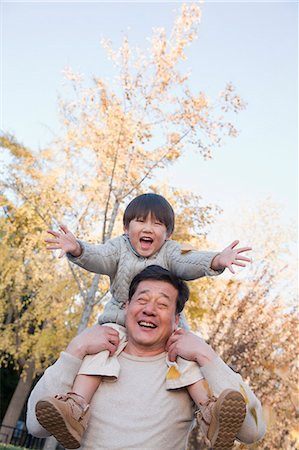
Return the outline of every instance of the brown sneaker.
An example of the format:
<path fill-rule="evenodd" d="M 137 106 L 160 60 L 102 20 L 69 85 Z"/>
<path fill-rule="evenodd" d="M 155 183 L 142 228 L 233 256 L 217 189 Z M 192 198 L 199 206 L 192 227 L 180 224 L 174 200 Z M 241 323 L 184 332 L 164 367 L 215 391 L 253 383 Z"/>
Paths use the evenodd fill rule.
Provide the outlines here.
<path fill-rule="evenodd" d="M 237 435 L 243 423 L 246 413 L 246 403 L 241 393 L 237 391 L 229 389 L 225 389 L 221 394 L 217 400 L 214 396 L 204 405 L 196 413 L 197 420 L 200 426 L 209 442 L 210 447 L 214 450 L 231 450 Z"/>
<path fill-rule="evenodd" d="M 54 397 L 47 397 L 37 402 L 36 407 L 36 415 L 37 419 L 42 426 L 44 428 L 55 437 L 62 446 L 68 449 L 74 449 L 80 447 L 83 434 L 86 429 L 89 416 L 89 405 L 85 402 L 84 398 L 74 393 L 70 392 L 65 395 L 57 395 Z"/>

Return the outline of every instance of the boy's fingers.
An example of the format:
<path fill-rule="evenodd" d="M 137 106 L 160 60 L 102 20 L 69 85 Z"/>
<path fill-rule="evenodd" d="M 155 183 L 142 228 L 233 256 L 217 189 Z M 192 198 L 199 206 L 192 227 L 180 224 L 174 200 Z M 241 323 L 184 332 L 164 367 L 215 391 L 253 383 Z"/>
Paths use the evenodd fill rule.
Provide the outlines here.
<path fill-rule="evenodd" d="M 47 245 L 46 248 L 48 250 L 57 250 L 61 249 L 61 246 L 57 244 L 56 245 L 54 244 L 50 244 L 52 245 Z"/>
<path fill-rule="evenodd" d="M 56 244 L 57 244 L 57 239 L 53 240 L 55 239 L 44 239 L 44 242 L 46 243 L 53 244 L 51 243 Z"/>
<path fill-rule="evenodd" d="M 69 231 L 66 225 L 62 224 L 59 225 L 60 228 L 65 234 L 69 232 Z"/>
<path fill-rule="evenodd" d="M 109 336 L 109 342 L 115 345 L 116 346 L 120 345 L 119 344 L 119 337 L 117 336 Z"/>
<path fill-rule="evenodd" d="M 236 240 L 232 242 L 229 247 L 232 249 L 238 245 L 239 244 L 239 240 Z"/>
<path fill-rule="evenodd" d="M 63 250 L 62 249 L 58 257 L 58 258 L 62 258 L 65 254 L 66 252 Z"/>
<path fill-rule="evenodd" d="M 107 347 L 107 351 L 108 350 L 110 355 L 113 355 L 115 352 L 117 348 L 118 347 L 110 343 L 108 343 Z"/>
<path fill-rule="evenodd" d="M 238 248 L 237 253 L 238 253 L 247 252 L 245 251 L 250 251 L 253 249 L 250 247 L 244 247 L 239 249 Z"/>
<path fill-rule="evenodd" d="M 250 262 L 252 261 L 250 258 L 238 255 L 236 256 L 236 260 L 241 261 L 239 260 L 243 261 Z"/>
<path fill-rule="evenodd" d="M 232 266 L 233 265 L 228 265 L 227 267 L 231 272 L 231 273 L 235 274 L 235 272 Z"/>
<path fill-rule="evenodd" d="M 233 264 L 237 266 L 244 267 L 246 267 L 246 264 L 235 261 Z"/>
<path fill-rule="evenodd" d="M 174 362 L 176 360 L 177 354 L 176 349 L 173 347 L 169 349 L 168 352 L 168 357 L 169 361 Z"/>
<path fill-rule="evenodd" d="M 47 230 L 47 234 L 48 233 L 54 236 L 55 237 L 59 237 L 60 232 L 59 234 L 58 232 L 51 230 Z"/>
<path fill-rule="evenodd" d="M 103 327 L 105 327 L 105 332 L 108 333 L 109 336 L 117 336 L 117 337 L 119 336 L 119 332 L 112 327 L 111 327 L 108 325 L 99 325 L 98 323 L 98 326 Z"/>

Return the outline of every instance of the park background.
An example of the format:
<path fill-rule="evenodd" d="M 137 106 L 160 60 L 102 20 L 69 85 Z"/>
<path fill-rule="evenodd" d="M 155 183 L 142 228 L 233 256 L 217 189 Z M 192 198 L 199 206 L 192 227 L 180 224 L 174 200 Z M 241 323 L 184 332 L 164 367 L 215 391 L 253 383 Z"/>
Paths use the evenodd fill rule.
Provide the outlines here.
<path fill-rule="evenodd" d="M 121 232 L 121 213 L 131 197 L 149 190 L 162 193 L 173 203 L 178 218 L 175 238 L 204 249 L 222 249 L 236 238 L 253 246 L 253 264 L 233 277 L 224 274 L 220 279 L 193 282 L 188 314 L 193 330 L 200 329 L 228 362 L 248 378 L 265 406 L 268 428 L 266 439 L 254 448 L 295 448 L 299 441 L 294 421 L 298 405 L 295 339 L 297 335 L 296 299 L 297 159 L 297 35 L 298 5 L 294 2 L 207 2 L 200 4 L 202 14 L 199 22 L 197 7 L 187 2 L 181 21 L 181 34 L 163 49 L 163 27 L 169 41 L 172 27 L 182 8 L 183 2 L 5 2 L 1 3 L 2 30 L 1 65 L 1 117 L 2 163 L 1 264 L 4 269 L 1 276 L 2 362 L 2 386 L 11 396 L 13 387 L 7 388 L 6 374 L 17 383 L 20 373 L 27 375 L 27 387 L 9 419 L 10 424 L 16 423 L 35 375 L 53 361 L 76 330 L 95 320 L 106 298 L 107 280 L 88 276 L 46 253 L 43 242 L 46 229 L 64 220 L 79 237 L 100 242 Z M 148 73 L 141 70 L 145 85 L 134 85 L 123 66 L 135 46 L 146 50 L 154 33 L 159 35 L 153 45 L 155 53 Z M 101 42 L 110 38 L 114 50 L 122 47 L 122 78 L 117 81 L 112 52 L 108 60 Z M 143 96 L 155 75 L 158 89 L 151 91 L 153 108 L 147 113 Z M 188 89 L 179 80 L 176 67 L 181 74 L 189 74 Z M 182 99 L 174 115 L 175 102 L 167 103 L 170 97 Z M 133 79 L 139 70 L 128 63 Z M 2 419 L 10 396 L 3 401 Z M 133 172 L 126 173 L 130 159 Z"/>

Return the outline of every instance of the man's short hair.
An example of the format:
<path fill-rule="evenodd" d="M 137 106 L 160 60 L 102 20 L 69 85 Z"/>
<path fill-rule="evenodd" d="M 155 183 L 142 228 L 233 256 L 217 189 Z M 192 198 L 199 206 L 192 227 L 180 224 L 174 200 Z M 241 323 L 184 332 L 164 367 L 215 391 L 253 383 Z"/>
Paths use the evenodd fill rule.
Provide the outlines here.
<path fill-rule="evenodd" d="M 176 314 L 180 313 L 183 309 L 186 303 L 189 298 L 189 289 L 185 281 L 182 280 L 168 270 L 161 267 L 157 265 L 148 266 L 135 276 L 132 281 L 129 288 L 129 303 L 136 291 L 139 283 L 146 280 L 163 281 L 167 282 L 173 286 L 178 292 L 176 303 Z"/>
<path fill-rule="evenodd" d="M 133 199 L 128 205 L 125 210 L 123 218 L 123 224 L 127 229 L 132 219 L 141 218 L 145 219 L 150 213 L 158 220 L 166 226 L 167 234 L 169 235 L 173 234 L 175 222 L 175 217 L 173 209 L 169 202 L 162 196 L 158 194 L 152 193 L 148 193 L 137 196 Z"/>

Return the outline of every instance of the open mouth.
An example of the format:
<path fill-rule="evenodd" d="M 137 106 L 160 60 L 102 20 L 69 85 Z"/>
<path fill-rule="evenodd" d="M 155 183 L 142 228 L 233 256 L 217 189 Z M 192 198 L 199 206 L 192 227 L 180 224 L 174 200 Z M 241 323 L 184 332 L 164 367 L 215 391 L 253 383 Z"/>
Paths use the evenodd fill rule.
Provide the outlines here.
<path fill-rule="evenodd" d="M 138 322 L 139 326 L 140 326 L 144 328 L 153 329 L 157 328 L 157 325 L 153 324 L 152 322 L 140 321 Z"/>
<path fill-rule="evenodd" d="M 141 248 L 144 250 L 146 250 L 150 248 L 153 242 L 153 239 L 149 237 L 141 237 L 140 240 Z"/>

